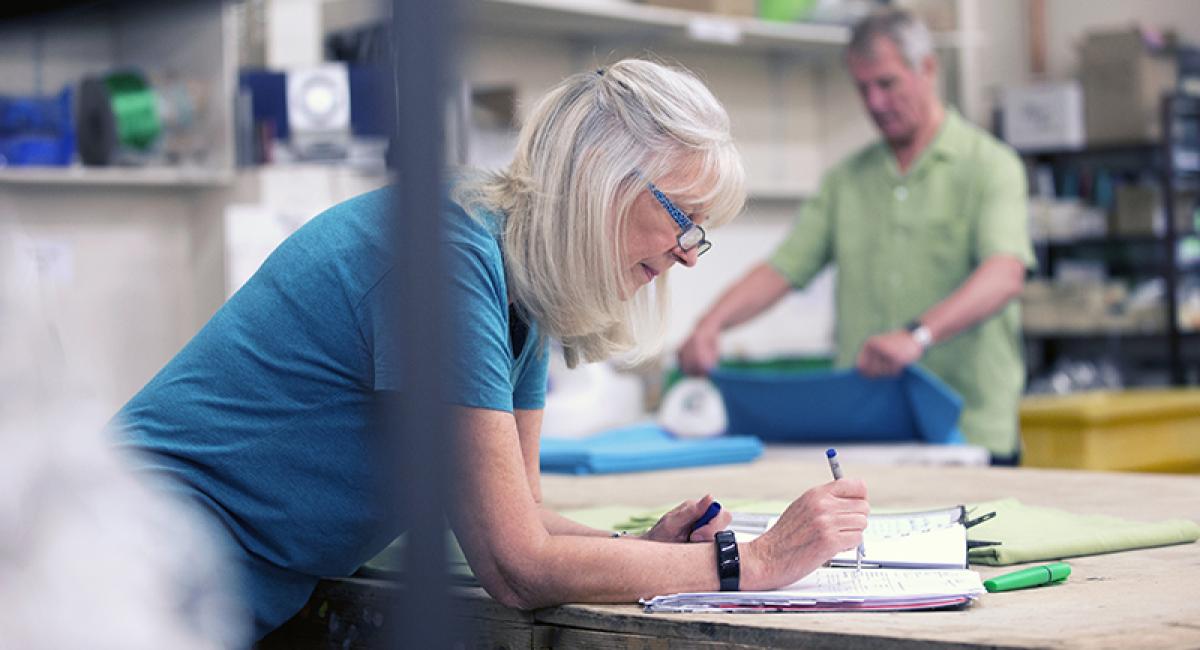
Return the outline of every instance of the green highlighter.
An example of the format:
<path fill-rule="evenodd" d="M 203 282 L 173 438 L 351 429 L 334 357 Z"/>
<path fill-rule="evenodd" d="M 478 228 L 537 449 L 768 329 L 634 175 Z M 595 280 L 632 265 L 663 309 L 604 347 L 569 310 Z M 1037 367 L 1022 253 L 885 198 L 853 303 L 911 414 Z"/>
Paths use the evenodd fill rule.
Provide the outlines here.
<path fill-rule="evenodd" d="M 1071 567 L 1065 563 L 1060 562 L 1021 570 L 995 577 L 984 581 L 983 585 L 988 592 L 997 592 L 1015 590 L 1063 581 L 1071 574 Z"/>

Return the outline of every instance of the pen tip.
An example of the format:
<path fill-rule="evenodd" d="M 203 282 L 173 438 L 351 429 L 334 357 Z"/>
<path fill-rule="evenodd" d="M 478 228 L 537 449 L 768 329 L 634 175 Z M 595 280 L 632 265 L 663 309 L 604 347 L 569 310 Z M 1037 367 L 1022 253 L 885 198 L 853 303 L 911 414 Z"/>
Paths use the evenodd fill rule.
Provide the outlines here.
<path fill-rule="evenodd" d="M 833 458 L 836 454 L 836 450 L 832 448 L 828 448 L 826 452 L 826 456 L 829 458 Z"/>

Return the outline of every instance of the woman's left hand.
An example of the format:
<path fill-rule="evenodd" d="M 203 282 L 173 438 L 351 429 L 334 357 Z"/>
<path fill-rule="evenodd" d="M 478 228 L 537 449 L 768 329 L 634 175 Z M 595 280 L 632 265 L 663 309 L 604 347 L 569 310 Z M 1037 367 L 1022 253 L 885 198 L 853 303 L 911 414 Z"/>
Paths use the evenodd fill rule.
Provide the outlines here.
<path fill-rule="evenodd" d="M 641 537 L 648 540 L 662 542 L 707 542 L 715 539 L 715 533 L 727 528 L 733 518 L 728 511 L 723 509 L 709 522 L 694 532 L 691 530 L 693 525 L 706 511 L 715 499 L 710 495 L 706 495 L 700 499 L 685 501 L 661 517 L 655 525 Z"/>

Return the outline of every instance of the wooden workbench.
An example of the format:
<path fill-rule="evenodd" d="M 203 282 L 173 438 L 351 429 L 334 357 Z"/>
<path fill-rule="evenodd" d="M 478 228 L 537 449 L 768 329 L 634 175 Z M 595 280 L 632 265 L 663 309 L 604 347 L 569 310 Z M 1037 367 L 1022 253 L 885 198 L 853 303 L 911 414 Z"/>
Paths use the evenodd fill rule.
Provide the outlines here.
<path fill-rule="evenodd" d="M 800 614 L 644 614 L 637 605 L 567 605 L 527 613 L 503 608 L 475 587 L 457 590 L 462 614 L 471 620 L 462 629 L 463 647 L 512 648 L 681 648 L 750 647 L 861 648 L 887 647 L 1200 648 L 1200 543 L 1072 559 L 1072 577 L 1064 585 L 987 595 L 965 610 L 928 612 Z M 1143 520 L 1186 518 L 1200 522 L 1200 477 L 977 467 L 889 467 L 858 464 L 845 457 L 846 471 L 867 479 L 872 507 L 919 508 L 1015 497 L 1027 504 Z M 787 499 L 828 478 L 828 466 L 819 458 L 800 463 L 794 455 L 768 454 L 752 464 L 637 474 L 585 477 L 545 476 L 542 486 L 546 503 L 557 510 L 615 504 L 654 507 L 711 492 L 719 499 Z M 308 624 L 308 636 L 328 621 L 313 618 L 321 602 L 332 608 L 351 607 L 343 617 L 356 616 L 364 602 L 380 607 L 380 595 L 396 588 L 384 582 L 353 580 L 324 582 L 305 615 L 289 625 L 295 631 Z M 1015 567 L 976 567 L 985 578 L 1010 571 Z M 362 628 L 349 645 L 369 644 L 369 637 Z"/>

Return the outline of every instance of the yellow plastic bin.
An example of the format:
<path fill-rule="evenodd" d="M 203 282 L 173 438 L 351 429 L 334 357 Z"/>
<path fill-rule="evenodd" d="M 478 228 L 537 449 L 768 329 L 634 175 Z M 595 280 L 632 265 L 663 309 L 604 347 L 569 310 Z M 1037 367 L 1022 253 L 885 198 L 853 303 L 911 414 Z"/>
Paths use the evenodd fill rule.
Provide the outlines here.
<path fill-rule="evenodd" d="M 1152 390 L 1101 391 L 1062 396 L 1031 396 L 1023 399 L 1020 410 L 1021 433 L 1023 441 L 1022 464 L 1026 466 L 1105 470 L 1191 473 L 1200 471 L 1200 389 L 1156 389 Z"/>

